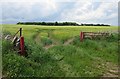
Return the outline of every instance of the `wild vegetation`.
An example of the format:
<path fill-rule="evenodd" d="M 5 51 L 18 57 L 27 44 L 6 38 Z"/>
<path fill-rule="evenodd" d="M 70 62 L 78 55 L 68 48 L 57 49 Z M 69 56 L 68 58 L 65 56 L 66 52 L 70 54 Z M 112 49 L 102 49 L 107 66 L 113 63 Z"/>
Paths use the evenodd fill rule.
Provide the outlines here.
<path fill-rule="evenodd" d="M 114 32 L 116 32 L 118 28 L 116 27 L 76 27 L 56 27 L 52 27 L 32 25 L 3 25 L 3 38 L 2 45 L 3 75 L 5 77 L 91 77 L 112 76 L 116 76 L 118 75 L 117 71 L 118 65 L 118 34 Z M 4 37 L 9 34 L 10 35 L 14 35 L 14 34 L 21 26 L 23 29 L 23 35 L 25 39 L 25 48 L 29 56 L 25 57 L 21 56 L 17 53 L 18 52 L 13 50 L 13 47 L 10 40 L 4 40 Z M 112 33 L 109 37 L 105 38 L 96 39 L 90 40 L 92 39 L 86 39 L 82 42 L 80 42 L 80 38 L 79 36 L 81 31 L 103 32 L 108 32 Z"/>

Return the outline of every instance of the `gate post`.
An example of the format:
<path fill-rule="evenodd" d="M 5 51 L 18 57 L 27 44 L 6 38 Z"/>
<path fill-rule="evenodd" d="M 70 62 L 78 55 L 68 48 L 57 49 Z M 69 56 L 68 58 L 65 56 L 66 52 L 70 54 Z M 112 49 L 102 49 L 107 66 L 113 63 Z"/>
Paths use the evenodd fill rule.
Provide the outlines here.
<path fill-rule="evenodd" d="M 84 38 L 84 32 L 80 32 L 80 41 L 82 42 Z"/>
<path fill-rule="evenodd" d="M 24 46 L 24 37 L 21 36 L 20 39 L 20 53 L 21 55 L 25 55 Z"/>

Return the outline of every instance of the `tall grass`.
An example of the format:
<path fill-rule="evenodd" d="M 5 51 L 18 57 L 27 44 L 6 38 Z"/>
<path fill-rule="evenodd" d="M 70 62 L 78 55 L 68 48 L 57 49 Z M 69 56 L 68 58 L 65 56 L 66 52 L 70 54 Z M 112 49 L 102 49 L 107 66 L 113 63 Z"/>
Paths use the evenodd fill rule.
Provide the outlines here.
<path fill-rule="evenodd" d="M 82 42 L 80 42 L 79 34 L 80 30 L 86 31 L 84 30 L 88 27 L 71 27 L 70 28 L 64 27 L 63 28 L 59 27 L 44 27 L 34 26 L 36 27 L 28 26 L 24 26 L 26 25 L 20 26 L 18 27 L 18 25 L 14 26 L 16 28 L 11 28 L 12 25 L 8 25 L 4 27 L 4 30 L 6 30 L 5 34 L 9 34 L 13 35 L 13 32 L 19 28 L 20 27 L 23 27 L 24 31 L 25 43 L 25 48 L 28 54 L 28 56 L 26 57 L 20 56 L 17 52 L 13 50 L 13 47 L 10 41 L 3 40 L 2 46 L 3 60 L 3 76 L 8 77 L 55 77 L 86 77 L 84 76 L 91 77 L 98 77 L 103 75 L 107 70 L 106 66 L 106 62 L 110 62 L 113 64 L 117 64 L 118 62 L 118 35 L 116 34 L 114 34 L 107 38 L 97 39 L 94 40 L 86 39 Z M 42 47 L 44 46 L 53 44 L 54 41 L 51 39 L 56 39 L 58 43 L 59 39 L 60 40 L 68 39 L 75 36 L 75 38 L 71 44 L 67 45 L 59 44 L 48 49 L 47 50 Z M 35 42 L 36 35 L 38 32 L 40 36 L 40 40 L 37 41 L 39 42 Z M 89 27 L 90 28 L 94 31 L 101 29 L 101 30 L 104 28 L 93 27 Z M 53 28 L 55 30 L 51 32 L 51 37 L 48 37 L 47 32 Z M 109 30 L 113 29 L 111 27 L 107 28 L 103 27 L 106 28 L 103 30 Z M 10 30 L 6 28 L 8 27 L 11 29 Z M 39 31 L 43 29 L 45 30 L 43 31 Z M 44 29 L 49 29 L 47 31 Z M 88 31 L 89 31 L 89 29 L 85 30 Z M 38 30 L 39 27 L 40 30 Z M 14 29 L 14 31 L 11 30 Z"/>
<path fill-rule="evenodd" d="M 79 37 L 76 37 L 76 38 L 73 43 L 73 45 L 81 49 L 81 48 L 85 50 L 87 51 L 85 52 L 87 52 L 94 57 L 99 57 L 103 59 L 104 60 L 109 61 L 107 62 L 112 62 L 117 64 L 118 62 L 118 39 L 117 34 L 113 35 L 112 35 L 108 37 L 103 39 L 93 40 L 86 39 L 82 42 L 78 42 L 80 41 Z"/>

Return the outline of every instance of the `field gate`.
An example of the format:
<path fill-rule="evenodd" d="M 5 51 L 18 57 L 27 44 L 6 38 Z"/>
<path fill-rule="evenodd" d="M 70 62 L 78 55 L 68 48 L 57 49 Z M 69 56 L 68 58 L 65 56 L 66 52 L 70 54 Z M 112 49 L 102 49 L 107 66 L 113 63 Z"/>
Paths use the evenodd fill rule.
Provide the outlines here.
<path fill-rule="evenodd" d="M 107 37 L 111 34 L 107 32 L 80 32 L 80 39 L 81 43 L 85 38 L 90 38 L 91 39 L 99 37 Z"/>
<path fill-rule="evenodd" d="M 19 45 L 19 49 L 18 53 L 23 56 L 25 56 L 26 53 L 25 52 L 24 46 L 25 48 L 24 43 L 24 37 L 22 35 L 22 28 L 20 28 L 16 33 L 14 36 L 14 38 L 13 42 L 16 43 L 20 43 L 19 44 L 18 47 Z M 16 42 L 16 39 L 15 41 L 16 36 L 19 32 L 20 33 L 19 40 L 20 38 L 19 42 L 18 41 Z"/>

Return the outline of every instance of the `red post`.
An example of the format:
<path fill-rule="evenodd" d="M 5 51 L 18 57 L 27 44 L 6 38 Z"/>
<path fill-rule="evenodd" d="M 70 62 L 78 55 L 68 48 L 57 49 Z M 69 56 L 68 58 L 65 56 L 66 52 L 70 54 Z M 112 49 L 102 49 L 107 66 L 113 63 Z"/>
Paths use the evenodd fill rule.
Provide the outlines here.
<path fill-rule="evenodd" d="M 84 38 L 84 32 L 80 32 L 80 41 L 82 42 Z"/>
<path fill-rule="evenodd" d="M 20 39 L 20 53 L 21 55 L 25 55 L 24 46 L 24 37 L 21 36 Z"/>

